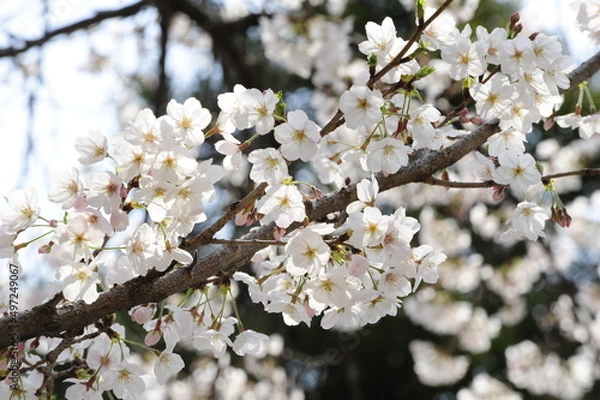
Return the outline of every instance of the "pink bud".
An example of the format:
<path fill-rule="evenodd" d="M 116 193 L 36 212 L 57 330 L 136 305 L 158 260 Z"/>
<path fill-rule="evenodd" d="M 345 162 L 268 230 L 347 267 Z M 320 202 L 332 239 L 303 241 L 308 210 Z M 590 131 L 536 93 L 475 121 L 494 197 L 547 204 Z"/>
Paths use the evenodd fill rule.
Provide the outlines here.
<path fill-rule="evenodd" d="M 561 227 L 565 228 L 569 227 L 572 221 L 571 217 L 567 212 L 566 208 L 562 207 L 552 207 L 551 210 L 551 220 L 556 223 L 558 223 Z"/>
<path fill-rule="evenodd" d="M 513 27 L 518 23 L 519 23 L 520 19 L 520 15 L 517 11 L 510 16 L 510 26 Z"/>
<path fill-rule="evenodd" d="M 143 324 L 147 322 L 152 318 L 154 314 L 156 309 L 156 305 L 152 304 L 148 306 L 139 305 L 131 309 L 129 313 L 133 321 L 134 321 L 140 324 Z"/>
<path fill-rule="evenodd" d="M 52 247 L 54 243 L 52 241 L 47 244 L 40 246 L 39 250 L 38 248 L 38 253 L 41 254 L 49 254 L 51 251 Z"/>
<path fill-rule="evenodd" d="M 244 211 L 237 214 L 236 215 L 234 221 L 235 225 L 238 226 L 250 225 L 251 221 L 250 214 Z"/>
<path fill-rule="evenodd" d="M 549 118 L 545 120 L 543 125 L 543 129 L 547 131 L 548 130 L 553 126 L 555 122 L 554 118 Z"/>
<path fill-rule="evenodd" d="M 494 201 L 497 201 L 501 199 L 504 195 L 505 189 L 506 191 L 506 186 L 494 186 L 493 189 L 493 195 L 492 197 Z"/>
<path fill-rule="evenodd" d="M 315 310 L 310 307 L 306 302 L 304 305 L 304 308 L 306 312 L 309 317 L 310 318 L 314 317 L 316 314 Z"/>
<path fill-rule="evenodd" d="M 149 332 L 145 335 L 144 341 L 145 345 L 149 346 L 153 346 L 154 345 L 160 340 L 162 336 L 162 332 L 159 330 L 153 330 Z"/>
<path fill-rule="evenodd" d="M 476 125 L 480 125 L 483 124 L 484 120 L 479 116 L 474 116 L 470 118 L 470 122 Z"/>

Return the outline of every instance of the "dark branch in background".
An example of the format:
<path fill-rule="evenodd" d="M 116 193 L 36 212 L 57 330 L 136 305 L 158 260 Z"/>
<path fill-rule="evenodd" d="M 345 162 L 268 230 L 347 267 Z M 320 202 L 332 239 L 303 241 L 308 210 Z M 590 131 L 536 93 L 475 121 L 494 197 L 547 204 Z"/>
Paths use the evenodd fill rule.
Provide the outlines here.
<path fill-rule="evenodd" d="M 38 39 L 25 40 L 21 46 L 0 49 L 0 57 L 13 57 L 35 47 L 42 45 L 57 36 L 72 33 L 79 30 L 88 28 L 110 18 L 131 16 L 137 13 L 142 9 L 149 4 L 147 0 L 143 0 L 128 6 L 117 10 L 107 11 L 102 11 L 97 13 L 93 16 L 55 30 L 47 32 Z"/>
<path fill-rule="evenodd" d="M 43 335 L 50 337 L 61 336 L 62 332 L 80 329 L 105 316 L 120 310 L 127 310 L 136 305 L 160 301 L 173 294 L 201 284 L 209 277 L 247 262 L 255 252 L 267 246 L 263 241 L 255 244 L 221 246 L 195 261 L 191 266 L 177 269 L 163 276 L 156 276 L 150 272 L 144 277 L 139 277 L 102 293 L 96 301 L 89 305 L 81 301 L 55 308 L 62 297 L 59 293 L 49 302 L 20 313 L 17 319 L 19 329 L 20 341 Z M 449 167 L 470 152 L 483 145 L 490 136 L 499 130 L 498 119 L 484 124 L 470 134 L 463 137 L 452 145 L 437 152 L 430 152 L 391 176 L 378 176 L 379 185 L 382 191 L 409 183 L 426 181 L 436 171 Z M 307 218 L 311 221 L 318 221 L 330 213 L 342 210 L 351 202 L 356 200 L 356 183 L 321 199 L 306 202 Z M 572 86 L 576 86 L 583 81 L 589 79 L 596 70 L 600 69 L 600 53 L 597 54 L 570 74 Z M 0 319 L 0 348 L 4 348 L 11 343 L 10 329 L 14 324 L 10 315 Z M 270 224 L 246 235 L 240 239 L 249 240 L 255 239 L 262 240 L 273 239 L 274 224 Z"/>
<path fill-rule="evenodd" d="M 239 83 L 247 87 L 256 87 L 257 85 L 254 75 L 247 67 L 247 63 L 242 50 L 239 45 L 235 43 L 235 39 L 245 36 L 246 32 L 250 27 L 258 25 L 258 20 L 261 14 L 251 14 L 238 20 L 229 22 L 216 21 L 211 18 L 191 2 L 187 0 L 156 0 L 157 3 L 167 3 L 173 11 L 178 11 L 185 14 L 203 30 L 211 36 L 212 40 L 212 51 L 221 62 L 223 69 L 224 81 L 230 90 L 234 83 Z M 227 69 L 231 67 L 231 71 Z"/>
<path fill-rule="evenodd" d="M 147 6 L 153 4 L 157 7 L 161 16 L 161 52 L 159 82 L 153 103 L 156 112 L 160 112 L 162 104 L 158 97 L 163 92 L 166 100 L 167 77 L 164 68 L 169 23 L 173 12 L 180 12 L 185 14 L 211 36 L 213 44 L 212 50 L 223 66 L 224 80 L 231 90 L 234 83 L 240 83 L 249 87 L 254 87 L 258 85 L 253 74 L 245 67 L 247 64 L 243 50 L 235 43 L 236 39 L 244 36 L 249 27 L 257 26 L 260 15 L 252 14 L 232 22 L 215 21 L 189 1 L 185 0 L 142 0 L 138 2 L 116 10 L 98 12 L 93 16 L 45 33 L 37 39 L 23 40 L 21 45 L 0 49 L 0 57 L 14 57 L 31 49 L 43 45 L 55 37 L 68 34 L 91 27 L 105 20 L 118 17 L 126 17 L 134 15 Z"/>
<path fill-rule="evenodd" d="M 166 71 L 166 62 L 168 47 L 169 30 L 172 20 L 173 12 L 168 2 L 157 2 L 157 8 L 159 12 L 159 25 L 161 30 L 159 48 L 160 46 L 160 54 L 158 62 L 158 81 L 152 102 L 155 114 L 164 114 L 169 94 L 168 79 Z"/>

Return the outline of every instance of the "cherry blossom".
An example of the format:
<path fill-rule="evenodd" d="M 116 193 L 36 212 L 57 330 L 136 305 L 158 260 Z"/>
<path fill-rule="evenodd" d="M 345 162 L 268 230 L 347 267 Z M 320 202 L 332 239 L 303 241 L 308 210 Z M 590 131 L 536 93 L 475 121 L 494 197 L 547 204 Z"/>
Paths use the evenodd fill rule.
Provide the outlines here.
<path fill-rule="evenodd" d="M 20 189 L 14 192 L 6 198 L 8 205 L 8 209 L 3 211 L 1 216 L 2 224 L 2 230 L 6 233 L 16 233 L 34 224 L 39 217 L 40 209 L 38 203 L 37 192 L 34 188 L 30 187 L 26 189 Z"/>
<path fill-rule="evenodd" d="M 353 86 L 348 91 L 344 92 L 340 98 L 339 108 L 344 113 L 347 127 L 353 129 L 357 129 L 364 126 L 371 126 L 379 122 L 381 118 L 380 108 L 384 103 L 381 93 L 376 90 L 371 90 L 365 86 Z"/>
<path fill-rule="evenodd" d="M 267 191 L 264 197 L 257 202 L 257 211 L 265 216 L 261 220 L 261 224 L 267 224 L 274 221 L 278 227 L 287 228 L 295 221 L 300 222 L 304 219 L 306 215 L 301 193 L 294 186 L 288 185 L 271 186 Z"/>
<path fill-rule="evenodd" d="M 373 22 L 367 22 L 365 29 L 368 40 L 364 41 L 359 44 L 359 51 L 368 56 L 372 53 L 379 57 L 385 56 L 387 54 L 391 51 L 397 39 L 396 34 L 396 29 L 392 20 L 390 17 L 386 17 L 380 25 Z"/>
<path fill-rule="evenodd" d="M 494 28 L 490 33 L 484 26 L 477 26 L 475 30 L 477 38 L 475 45 L 479 47 L 482 47 L 484 52 L 486 61 L 492 64 L 499 65 L 500 61 L 499 47 L 501 43 L 507 39 L 508 35 L 507 31 L 503 28 Z"/>
<path fill-rule="evenodd" d="M 63 295 L 70 301 L 84 300 L 88 305 L 95 301 L 99 295 L 96 286 L 100 282 L 100 278 L 98 274 L 83 263 L 76 263 L 72 265 L 67 265 L 60 267 L 57 273 L 57 278 L 63 287 Z"/>
<path fill-rule="evenodd" d="M 132 237 L 126 245 L 126 254 L 129 262 L 128 263 L 134 270 L 138 274 L 145 275 L 149 266 L 154 262 L 154 258 L 159 256 L 158 249 L 156 241 L 156 237 L 151 227 L 147 224 L 143 224 L 137 228 Z"/>
<path fill-rule="evenodd" d="M 108 389 L 109 388 L 118 396 L 123 399 L 142 399 L 145 387 L 144 380 L 140 377 L 143 375 L 143 371 L 138 365 L 124 361 L 118 363 L 110 368 L 103 376 L 105 381 L 103 385 Z"/>
<path fill-rule="evenodd" d="M 320 138 L 318 126 L 313 122 L 309 120 L 305 112 L 301 110 L 295 110 L 289 112 L 287 116 L 288 122 L 280 125 L 275 128 L 274 133 L 275 138 L 281 145 L 279 150 L 287 160 L 293 161 L 299 158 L 303 161 L 308 161 L 316 155 Z"/>
<path fill-rule="evenodd" d="M 236 128 L 241 129 L 247 129 L 251 127 L 255 127 L 257 133 L 264 135 L 270 131 L 274 126 L 275 121 L 273 115 L 278 100 L 271 88 L 263 92 L 255 88 L 251 88 L 239 93 L 238 101 L 239 99 L 240 109 L 232 117 Z"/>
<path fill-rule="evenodd" d="M 71 168 L 61 172 L 55 172 L 53 176 L 55 183 L 55 188 L 48 192 L 48 199 L 53 202 L 61 204 L 63 209 L 67 209 L 71 208 L 80 209 L 87 206 L 86 196 L 83 189 L 83 184 L 79 178 L 79 171 L 75 168 Z"/>
<path fill-rule="evenodd" d="M 346 208 L 346 212 L 350 214 L 356 211 L 361 210 L 368 206 L 372 207 L 376 207 L 376 198 L 379 191 L 378 181 L 373 177 L 371 180 L 365 179 L 362 180 L 356 185 L 358 201 L 353 202 L 349 204 Z"/>
<path fill-rule="evenodd" d="M 386 175 L 396 173 L 400 168 L 408 163 L 408 155 L 411 149 L 399 140 L 391 137 L 389 137 L 372 143 L 367 148 L 368 153 L 366 163 L 368 169 L 372 172 L 382 172 Z"/>
<path fill-rule="evenodd" d="M 311 319 L 308 314 L 304 305 L 291 302 L 290 299 L 275 297 L 265 307 L 265 311 L 271 313 L 278 313 L 282 314 L 284 323 L 289 326 L 296 326 L 303 322 L 308 326 L 310 326 Z"/>
<path fill-rule="evenodd" d="M 215 150 L 226 156 L 223 161 L 223 168 L 226 170 L 237 170 L 240 166 L 242 162 L 242 153 L 239 146 L 241 142 L 231 135 L 223 135 L 224 139 L 215 143 Z"/>
<path fill-rule="evenodd" d="M 432 123 L 437 122 L 442 114 L 430 104 L 425 104 L 410 113 L 410 119 L 408 125 L 408 129 L 415 141 L 414 147 L 417 148 L 427 147 L 436 148 L 440 148 L 436 143 L 436 136 L 438 133 Z"/>
<path fill-rule="evenodd" d="M 534 158 L 529 154 L 517 154 L 507 151 L 499 153 L 498 159 L 500 166 L 494 171 L 493 176 L 495 182 L 502 184 L 509 185 L 517 191 L 525 191 L 530 186 L 540 181 L 541 175 L 536 167 Z"/>
<path fill-rule="evenodd" d="M 78 160 L 81 163 L 86 165 L 96 163 L 102 161 L 108 154 L 108 139 L 97 130 L 91 130 L 87 137 L 78 137 L 75 142 L 75 147 L 81 156 Z"/>
<path fill-rule="evenodd" d="M 509 220 L 509 221 L 518 234 L 523 235 L 530 240 L 534 240 L 540 237 L 545 237 L 543 230 L 545 223 L 550 217 L 546 211 L 535 203 L 527 202 L 522 202 L 517 205 L 516 210 Z"/>
<path fill-rule="evenodd" d="M 174 100 L 169 101 L 167 105 L 167 114 L 169 118 L 165 119 L 162 123 L 168 123 L 174 137 L 181 139 L 188 146 L 196 146 L 204 143 L 204 134 L 203 129 L 207 127 L 211 119 L 210 111 L 202 107 L 201 103 L 196 98 L 190 97 L 182 105 Z"/>
<path fill-rule="evenodd" d="M 104 237 L 103 232 L 90 226 L 87 220 L 84 216 L 80 215 L 75 217 L 66 224 L 59 226 L 54 233 L 60 246 L 61 256 L 72 261 L 77 261 L 81 259 L 89 260 L 93 258 L 93 248 L 98 248 L 103 245 Z"/>
<path fill-rule="evenodd" d="M 521 69 L 526 71 L 536 69 L 535 56 L 533 50 L 532 42 L 527 38 L 519 36 L 511 40 L 507 40 L 502 42 L 499 47 L 499 52 L 500 64 L 502 72 L 508 75 L 517 74 Z"/>
<path fill-rule="evenodd" d="M 451 46 L 442 46 L 442 59 L 450 64 L 450 76 L 452 79 L 459 80 L 468 76 L 475 77 L 481 76 L 485 71 L 486 63 L 483 57 L 484 54 L 480 47 L 470 41 L 469 38 L 471 30 L 468 24 L 461 34 Z"/>
<path fill-rule="evenodd" d="M 250 177 L 254 182 L 259 183 L 264 181 L 271 185 L 275 185 L 281 183 L 283 179 L 288 176 L 288 170 L 286 162 L 280 152 L 273 148 L 253 150 L 248 156 L 248 161 L 253 164 L 252 168 L 250 172 Z"/>
<path fill-rule="evenodd" d="M 330 257 L 330 249 L 318 233 L 310 229 L 305 229 L 297 233 L 288 243 L 285 248 L 286 252 L 289 256 L 289 262 L 286 266 L 287 271 L 293 275 L 301 275 L 307 273 L 312 277 L 316 277 L 319 273 L 321 268 L 325 266 L 328 262 Z"/>
<path fill-rule="evenodd" d="M 475 102 L 475 106 L 478 114 L 483 118 L 488 119 L 500 114 L 504 113 L 506 109 L 510 106 L 512 100 L 516 95 L 514 88 L 509 84 L 509 80 L 507 76 L 501 73 L 496 73 L 489 81 L 484 84 L 479 82 L 470 87 L 469 91 Z"/>
<path fill-rule="evenodd" d="M 138 113 L 132 124 L 125 130 L 124 135 L 125 140 L 131 144 L 140 146 L 145 151 L 152 153 L 156 153 L 161 147 L 163 140 L 162 134 L 159 127 L 160 125 L 151 109 L 144 109 Z"/>
<path fill-rule="evenodd" d="M 176 353 L 169 351 L 163 351 L 157 358 L 154 368 L 154 373 L 156 377 L 157 381 L 160 385 L 164 385 L 167 381 L 168 377 L 173 375 L 180 371 L 185 365 L 180 355 Z"/>
<path fill-rule="evenodd" d="M 267 335 L 250 330 L 244 330 L 243 332 L 239 333 L 233 343 L 232 350 L 237 354 L 241 356 L 248 354 L 252 355 L 257 354 L 270 338 Z"/>
<path fill-rule="evenodd" d="M 89 204 L 95 207 L 104 209 L 107 213 L 111 213 L 119 209 L 123 199 L 122 181 L 118 176 L 111 172 L 99 172 L 92 175 L 87 182 L 89 189 L 86 195 L 86 198 Z"/>
<path fill-rule="evenodd" d="M 519 154 L 524 153 L 526 139 L 524 134 L 513 129 L 507 129 L 491 136 L 487 141 L 488 147 L 488 153 L 492 156 L 499 156 L 501 153 L 506 152 L 513 154 Z"/>
<path fill-rule="evenodd" d="M 348 241 L 348 243 L 357 248 L 362 248 L 366 246 L 377 246 L 383 242 L 389 221 L 389 216 L 384 216 L 378 208 L 372 207 L 367 207 L 361 212 L 355 212 L 349 215 L 348 220 L 348 228 L 352 231 L 352 235 Z"/>

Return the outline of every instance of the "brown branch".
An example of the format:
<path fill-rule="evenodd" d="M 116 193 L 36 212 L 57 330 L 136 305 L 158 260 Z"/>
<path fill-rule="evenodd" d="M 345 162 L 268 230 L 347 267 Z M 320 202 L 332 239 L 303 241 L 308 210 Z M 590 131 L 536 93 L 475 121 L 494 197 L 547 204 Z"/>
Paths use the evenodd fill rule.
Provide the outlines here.
<path fill-rule="evenodd" d="M 433 177 L 428 178 L 423 180 L 423 184 L 424 183 L 435 186 L 440 186 L 448 188 L 489 188 L 495 186 L 505 186 L 496 183 L 492 181 L 474 182 L 467 182 L 453 181 L 441 179 Z"/>
<path fill-rule="evenodd" d="M 445 180 L 430 176 L 421 182 L 435 186 L 440 186 L 448 188 L 488 188 L 498 186 L 505 186 L 492 181 L 474 182 L 465 182 Z M 540 178 L 542 182 L 550 181 L 551 179 L 555 179 L 572 176 L 591 176 L 600 175 L 600 168 L 582 168 L 584 169 L 545 175 Z"/>
<path fill-rule="evenodd" d="M 159 44 L 160 48 L 160 55 L 158 61 L 158 83 L 154 95 L 153 102 L 154 112 L 157 114 L 161 114 L 165 112 L 167 102 L 169 85 L 168 78 L 166 71 L 166 62 L 168 47 L 169 29 L 171 25 L 173 13 L 167 2 L 158 3 L 160 34 Z"/>
<path fill-rule="evenodd" d="M 212 40 L 212 50 L 216 57 L 222 61 L 225 78 L 225 82 L 234 81 L 248 87 L 253 87 L 257 86 L 253 75 L 248 67 L 242 50 L 235 44 L 240 35 L 245 34 L 248 28 L 253 26 L 257 26 L 260 14 L 251 14 L 235 21 L 218 21 L 206 14 L 192 2 L 188 0 L 155 0 L 157 4 L 167 3 L 171 9 L 185 14 L 203 30 L 211 36 Z M 235 76 L 228 77 L 228 71 L 226 67 L 233 69 Z M 233 87 L 233 84 L 228 85 Z"/>
<path fill-rule="evenodd" d="M 546 175 L 542 177 L 542 181 L 547 180 L 556 179 L 571 176 L 591 176 L 600 175 L 600 168 L 584 168 L 579 170 L 557 173 Z"/>
<path fill-rule="evenodd" d="M 211 239 L 209 243 L 211 244 L 230 245 L 246 245 L 263 244 L 268 246 L 270 245 L 283 246 L 287 245 L 287 242 L 277 240 L 265 239 Z"/>
<path fill-rule="evenodd" d="M 79 30 L 88 28 L 110 18 L 121 17 L 127 17 L 135 14 L 149 4 L 147 0 L 143 0 L 120 9 L 109 11 L 102 11 L 89 18 L 76 22 L 46 33 L 38 39 L 29 40 L 25 40 L 21 46 L 17 47 L 11 47 L 0 50 L 0 57 L 13 57 L 35 47 L 42 45 L 57 36 L 69 34 Z"/>
<path fill-rule="evenodd" d="M 267 246 L 264 242 L 240 246 L 234 244 L 220 247 L 200 258 L 192 266 L 176 269 L 162 276 L 156 276 L 150 273 L 144 277 L 139 277 L 102 293 L 94 303 L 88 305 L 83 302 L 68 303 L 58 308 L 55 307 L 55 301 L 61 298 L 60 293 L 50 302 L 20 313 L 17 318 L 20 341 L 43 335 L 50 337 L 62 336 L 63 332 L 84 327 L 105 316 L 120 310 L 127 310 L 136 305 L 159 301 L 173 294 L 200 284 L 210 277 L 248 261 L 255 252 Z M 412 182 L 421 182 L 428 179 L 435 171 L 449 167 L 466 155 L 480 146 L 493 134 L 499 130 L 498 120 L 495 119 L 484 124 L 470 134 L 463 137 L 452 145 L 437 152 L 432 151 L 420 157 L 393 175 L 377 177 L 381 191 L 386 190 Z M 331 213 L 342 210 L 351 202 L 357 199 L 355 183 L 332 194 L 316 200 L 306 202 L 307 220 L 312 221 L 320 220 Z M 600 52 L 570 74 L 571 82 L 575 85 L 589 78 L 600 66 Z M 0 348 L 4 348 L 11 343 L 10 329 L 13 325 L 11 316 L 6 316 L 0 319 Z M 257 240 L 261 241 L 273 239 L 274 223 L 242 236 L 243 240 Z"/>

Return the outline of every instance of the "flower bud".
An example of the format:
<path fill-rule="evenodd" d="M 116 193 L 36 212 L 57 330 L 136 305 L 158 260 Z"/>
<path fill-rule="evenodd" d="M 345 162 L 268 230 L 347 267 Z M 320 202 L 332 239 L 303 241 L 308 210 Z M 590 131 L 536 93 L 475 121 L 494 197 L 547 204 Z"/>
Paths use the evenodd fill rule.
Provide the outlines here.
<path fill-rule="evenodd" d="M 492 197 L 494 201 L 497 201 L 503 198 L 505 190 L 506 190 L 507 186 L 494 186 L 493 189 L 493 195 Z"/>
<path fill-rule="evenodd" d="M 551 207 L 551 220 L 556 223 L 558 223 L 561 227 L 565 228 L 570 226 L 572 220 L 571 216 L 567 213 L 567 211 L 565 207 Z"/>
<path fill-rule="evenodd" d="M 510 16 L 510 23 L 509 27 L 512 28 L 513 28 L 519 23 L 520 19 L 520 15 L 517 11 Z"/>
<path fill-rule="evenodd" d="M 153 330 L 149 332 L 145 336 L 144 340 L 144 344 L 148 346 L 154 346 L 160 340 L 162 336 L 162 332 L 159 330 Z"/>

